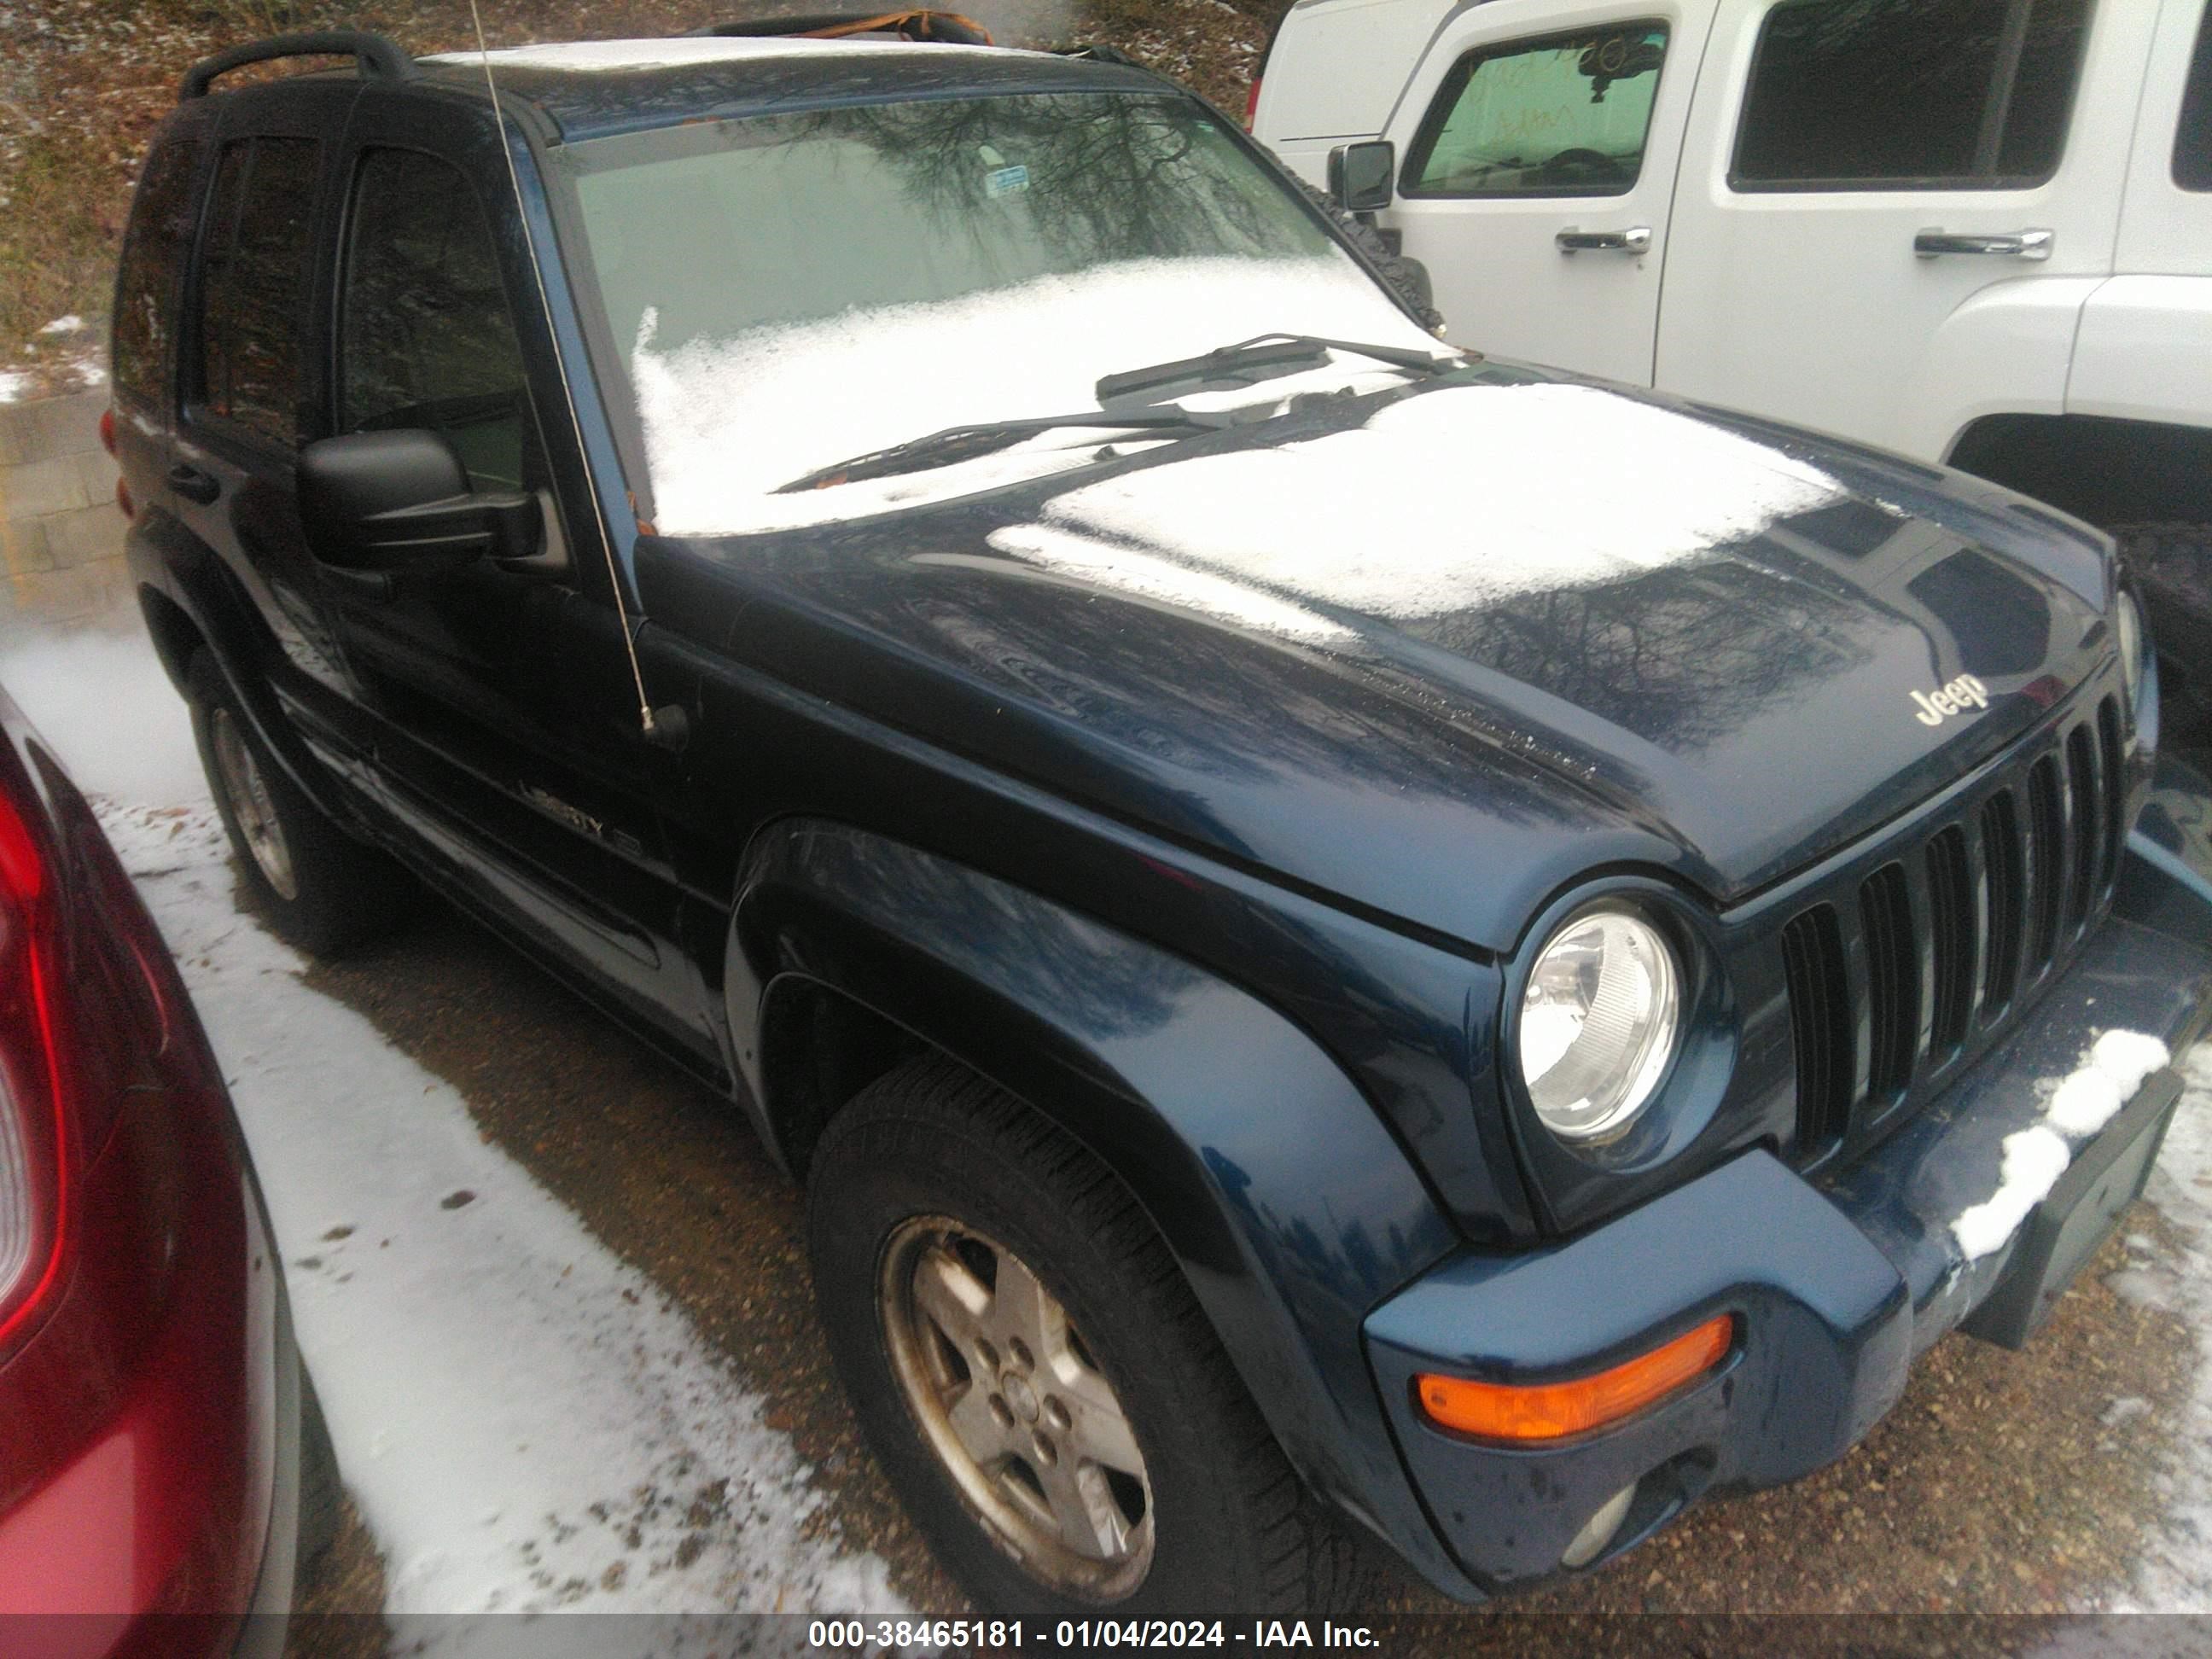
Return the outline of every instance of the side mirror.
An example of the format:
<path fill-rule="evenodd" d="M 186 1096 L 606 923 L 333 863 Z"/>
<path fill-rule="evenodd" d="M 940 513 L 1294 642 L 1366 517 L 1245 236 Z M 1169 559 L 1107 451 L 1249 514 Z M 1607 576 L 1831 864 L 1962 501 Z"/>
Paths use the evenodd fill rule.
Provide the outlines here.
<path fill-rule="evenodd" d="M 386 574 L 457 569 L 487 556 L 501 560 L 528 557 L 538 552 L 543 525 L 538 500 L 526 491 L 471 492 L 466 471 L 447 438 L 427 429 L 398 429 L 341 435 L 309 444 L 301 453 L 296 477 L 302 520 L 311 549 L 319 559 L 340 569 Z"/>
<path fill-rule="evenodd" d="M 1395 143 L 1387 140 L 1373 140 L 1338 147 L 1330 151 L 1328 162 L 1328 196 L 1339 209 L 1352 212 L 1368 212 L 1389 207 L 1394 198 L 1395 167 Z"/>

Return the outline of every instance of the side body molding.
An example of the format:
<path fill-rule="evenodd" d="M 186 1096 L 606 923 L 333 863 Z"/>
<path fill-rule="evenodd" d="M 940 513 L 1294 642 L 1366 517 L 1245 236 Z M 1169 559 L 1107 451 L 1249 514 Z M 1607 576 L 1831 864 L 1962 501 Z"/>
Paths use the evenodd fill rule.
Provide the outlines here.
<path fill-rule="evenodd" d="M 1455 1233 L 1372 1108 L 1326 1054 L 1288 1021 L 1250 996 L 1164 951 L 1004 882 L 890 840 L 823 820 L 787 819 L 763 830 L 742 865 L 724 979 L 735 1054 L 765 1137 L 783 1155 L 782 1127 L 760 1042 L 774 1000 L 811 981 L 834 988 L 988 1076 L 1058 1122 L 1117 1171 L 1158 1225 L 1280 1443 L 1308 1482 L 1448 1583 L 1463 1577 L 1438 1545 L 1405 1475 L 1361 1352 L 1364 1314 L 1455 1247 Z"/>

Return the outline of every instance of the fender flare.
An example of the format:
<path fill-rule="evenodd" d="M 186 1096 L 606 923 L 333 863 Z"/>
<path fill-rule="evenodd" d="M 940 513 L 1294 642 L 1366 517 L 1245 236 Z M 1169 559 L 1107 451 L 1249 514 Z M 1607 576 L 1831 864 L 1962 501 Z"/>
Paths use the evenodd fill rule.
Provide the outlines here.
<path fill-rule="evenodd" d="M 789 1125 L 763 1043 L 775 999 L 807 985 L 828 987 L 990 1079 L 1067 1130 L 1116 1172 L 1158 1227 L 1285 1451 L 1312 1490 L 1376 1531 L 1438 1582 L 1473 1586 L 1443 1551 L 1405 1474 L 1367 1364 L 1361 1328 L 1365 1313 L 1457 1247 L 1455 1234 L 1373 1109 L 1332 1060 L 1291 1022 L 1245 993 L 1176 957 L 1010 884 L 884 836 L 827 820 L 793 818 L 763 829 L 742 860 L 724 970 L 733 1050 L 762 1132 L 781 1158 Z"/>
<path fill-rule="evenodd" d="M 155 572 L 155 580 L 140 581 L 139 602 L 151 636 L 173 684 L 184 694 L 189 662 L 173 659 L 171 632 L 159 619 L 158 607 L 166 606 L 179 613 L 212 658 L 266 754 L 270 754 L 317 808 L 340 823 L 356 823 L 359 817 L 285 714 L 264 665 L 278 649 L 223 564 L 173 520 L 163 519 L 157 525 L 133 524 L 128 539 L 136 544 L 132 567 Z"/>

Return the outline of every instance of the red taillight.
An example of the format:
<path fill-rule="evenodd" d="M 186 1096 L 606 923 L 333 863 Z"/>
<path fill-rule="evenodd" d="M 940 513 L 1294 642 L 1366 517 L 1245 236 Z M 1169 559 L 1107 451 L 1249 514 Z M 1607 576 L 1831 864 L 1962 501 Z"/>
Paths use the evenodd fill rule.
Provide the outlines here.
<path fill-rule="evenodd" d="M 102 411 L 99 424 L 99 434 L 104 447 L 112 457 L 117 453 L 114 413 L 112 407 Z"/>
<path fill-rule="evenodd" d="M 1255 76 L 1252 81 L 1249 90 L 1244 117 L 1244 127 L 1249 131 L 1254 130 L 1256 121 L 1256 113 L 1261 89 L 1262 77 Z"/>
<path fill-rule="evenodd" d="M 58 988 L 52 897 L 44 849 L 13 800 L 0 795 L 0 1353 L 44 1307 L 58 1275 L 66 1228 L 68 1135 L 61 1114 L 65 1086 L 58 1060 L 61 1045 L 53 1003 Z"/>

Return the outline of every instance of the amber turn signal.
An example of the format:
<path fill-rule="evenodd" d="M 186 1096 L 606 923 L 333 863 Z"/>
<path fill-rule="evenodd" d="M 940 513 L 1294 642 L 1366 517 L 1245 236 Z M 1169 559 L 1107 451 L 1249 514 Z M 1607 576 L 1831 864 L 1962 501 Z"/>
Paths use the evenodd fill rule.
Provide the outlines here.
<path fill-rule="evenodd" d="M 1643 1355 L 1589 1377 L 1563 1382 L 1528 1386 L 1508 1386 L 1428 1374 L 1415 1376 L 1417 1397 L 1428 1417 L 1443 1427 L 1483 1437 L 1524 1443 L 1553 1440 L 1588 1431 L 1631 1415 L 1715 1368 L 1726 1358 L 1734 1339 L 1734 1317 L 1724 1314 Z"/>

